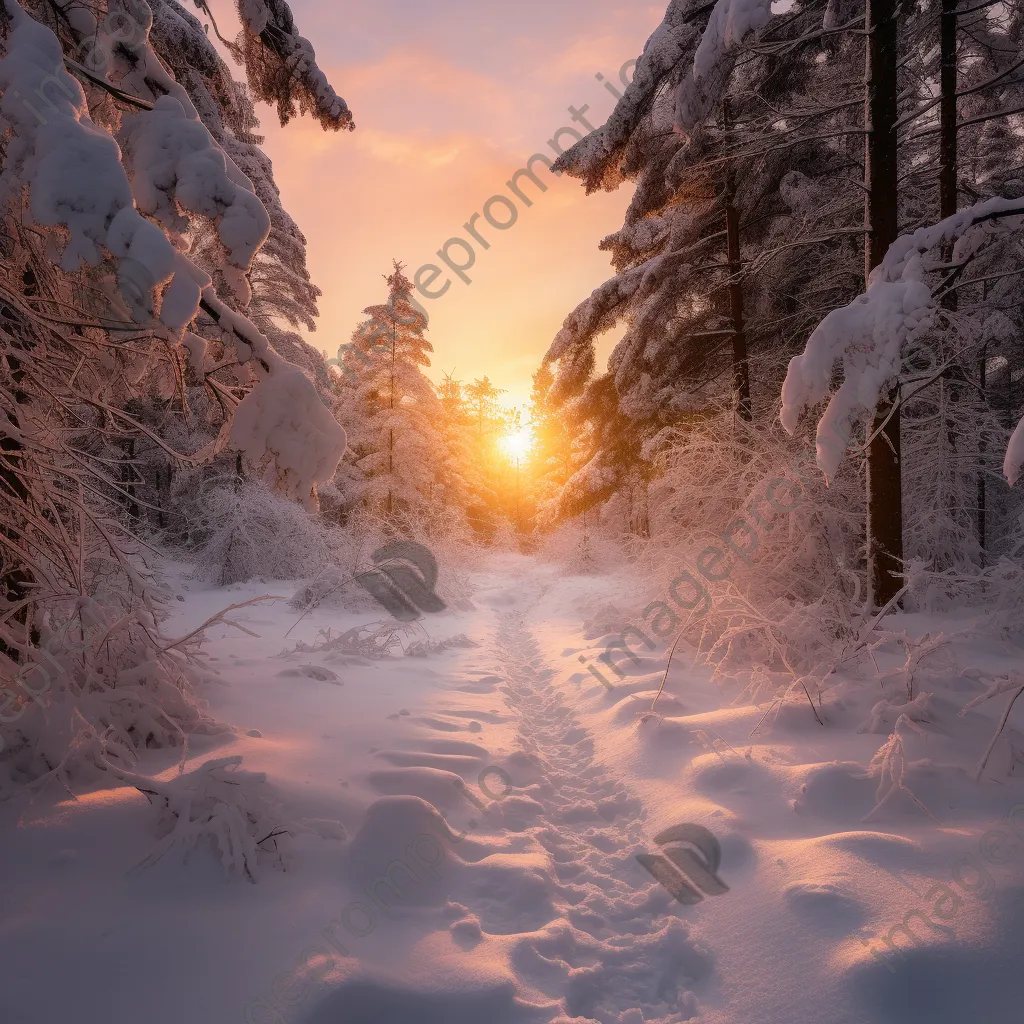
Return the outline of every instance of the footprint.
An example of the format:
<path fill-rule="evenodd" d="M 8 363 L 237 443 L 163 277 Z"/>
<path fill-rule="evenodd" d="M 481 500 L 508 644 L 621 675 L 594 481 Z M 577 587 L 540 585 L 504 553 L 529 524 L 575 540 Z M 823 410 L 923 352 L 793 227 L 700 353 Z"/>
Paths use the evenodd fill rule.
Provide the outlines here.
<path fill-rule="evenodd" d="M 845 893 L 835 884 L 826 882 L 798 881 L 787 885 L 785 892 L 785 899 L 790 908 L 801 915 L 804 919 L 818 924 L 841 928 L 845 930 L 859 926 L 864 918 L 864 911 L 857 901 Z"/>

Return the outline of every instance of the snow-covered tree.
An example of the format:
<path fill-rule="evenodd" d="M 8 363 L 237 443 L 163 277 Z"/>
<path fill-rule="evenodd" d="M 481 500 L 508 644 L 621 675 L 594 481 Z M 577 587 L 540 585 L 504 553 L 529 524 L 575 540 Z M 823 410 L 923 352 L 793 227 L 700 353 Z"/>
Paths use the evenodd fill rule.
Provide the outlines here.
<path fill-rule="evenodd" d="M 1024 198 L 996 197 L 967 208 L 938 223 L 897 238 L 871 277 L 867 290 L 852 303 L 829 314 L 810 336 L 805 351 L 792 360 L 783 390 L 782 420 L 787 429 L 794 430 L 804 410 L 828 399 L 828 404 L 817 425 L 817 463 L 827 477 L 835 474 L 847 452 L 856 423 L 876 411 L 892 381 L 898 379 L 908 349 L 937 330 L 972 331 L 974 344 L 986 335 L 993 305 L 984 304 L 974 310 L 973 322 L 962 317 L 959 322 L 942 324 L 939 299 L 949 287 L 966 288 L 985 278 L 984 269 L 1009 265 L 1008 255 L 1020 247 L 1019 233 L 1024 225 Z M 1010 485 L 1017 483 L 1024 471 L 1024 429 L 1019 423 L 1009 439 L 1002 468 Z M 830 386 L 836 361 L 843 363 L 843 381 L 834 393 Z M 918 383 L 921 388 L 937 381 L 944 366 Z M 1002 278 L 1017 279 L 1021 272 L 1015 269 Z M 948 246 L 949 260 L 943 259 L 942 250 Z"/>
<path fill-rule="evenodd" d="M 340 380 L 343 404 L 348 402 L 355 424 L 350 442 L 354 461 L 363 479 L 349 482 L 353 499 L 382 516 L 390 530 L 409 529 L 411 523 L 427 518 L 432 507 L 445 500 L 453 482 L 453 470 L 441 427 L 442 407 L 432 383 L 423 372 L 430 364 L 431 343 L 426 339 L 427 318 L 412 298 L 412 285 L 397 260 L 392 274 L 386 277 L 389 289 L 388 302 L 365 308 L 368 318 L 356 328 L 342 358 Z"/>
<path fill-rule="evenodd" d="M 446 449 L 452 466 L 451 476 L 453 484 L 448 493 L 448 502 L 459 509 L 466 517 L 467 523 L 479 533 L 487 535 L 490 510 L 495 495 L 489 482 L 489 466 L 480 443 L 480 411 L 478 403 L 471 404 L 465 395 L 470 385 L 455 379 L 454 372 L 443 375 L 437 391 L 442 411 L 441 425 Z"/>
<path fill-rule="evenodd" d="M 0 614 L 0 741 L 19 780 L 129 763 L 139 747 L 177 743 L 205 720 L 191 695 L 188 644 L 170 644 L 159 637 L 159 596 L 131 536 L 142 505 L 141 448 L 161 448 L 170 464 L 201 464 L 229 445 L 284 495 L 314 507 L 317 484 L 332 478 L 346 439 L 309 376 L 275 349 L 272 317 L 308 324 L 317 297 L 305 271 L 303 239 L 281 209 L 268 160 L 259 153 L 254 111 L 245 86 L 233 81 L 196 18 L 172 0 L 32 3 L 0 2 L 0 187 L 6 242 L 0 282 L 3 298 L 2 408 L 5 428 Z M 186 375 L 212 400 L 220 416 L 204 449 L 180 453 L 144 421 L 154 406 L 184 394 Z M 309 49 L 296 43 L 304 88 L 344 126 L 346 117 L 327 96 Z M 281 297 L 271 294 L 271 267 L 281 265 Z"/>
<path fill-rule="evenodd" d="M 570 314 L 546 356 L 556 366 L 555 400 L 577 402 L 600 436 L 592 458 L 569 487 L 597 502 L 619 487 L 634 487 L 636 472 L 647 472 L 661 442 L 688 422 L 696 424 L 730 401 L 744 419 L 774 400 L 765 370 L 830 308 L 857 293 L 862 264 L 856 244 L 862 200 L 847 180 L 860 163 L 848 129 L 855 115 L 847 94 L 853 47 L 842 34 L 821 30 L 821 11 L 813 4 L 795 4 L 789 17 L 751 43 L 751 31 L 768 23 L 768 4 L 673 2 L 638 60 L 633 79 L 607 123 L 564 154 L 556 167 L 582 179 L 588 191 L 637 182 L 623 228 L 600 243 L 611 255 L 616 274 Z M 595 371 L 594 347 L 597 336 L 623 323 L 626 331 L 610 357 L 607 375 Z M 751 359 L 757 364 L 756 383 L 751 386 Z"/>
<path fill-rule="evenodd" d="M 558 406 L 552 401 L 551 393 L 554 382 L 554 375 L 549 366 L 543 365 L 533 374 L 530 401 L 530 419 L 533 437 L 533 449 L 531 453 L 531 472 L 533 496 L 538 510 L 538 525 L 548 526 L 568 510 L 562 506 L 566 485 L 579 465 L 579 449 L 587 431 L 587 423 L 574 421 L 568 414 L 569 410 Z"/>
<path fill-rule="evenodd" d="M 961 12 L 947 0 L 905 5 L 844 0 L 793 3 L 783 11 L 759 0 L 720 0 L 712 4 L 674 0 L 638 60 L 634 77 L 608 122 L 561 156 L 557 168 L 583 180 L 588 191 L 637 182 L 624 227 L 604 241 L 617 273 L 568 317 L 546 356 L 555 371 L 553 394 L 563 411 L 581 416 L 595 431 L 590 455 L 563 489 L 577 506 L 633 491 L 634 477 L 690 450 L 679 438 L 731 405 L 740 418 L 771 419 L 788 361 L 832 310 L 844 308 L 864 289 L 865 273 L 880 263 L 896 236 L 936 222 L 953 200 L 1020 196 L 1020 145 L 1008 115 L 1020 110 L 1020 5 L 973 6 Z M 899 589 L 904 557 L 929 561 L 935 569 L 977 567 L 986 557 L 974 538 L 983 531 L 987 486 L 991 509 L 985 546 L 994 552 L 1013 541 L 1012 501 L 993 484 L 990 463 L 1006 419 L 987 397 L 1004 396 L 1020 371 L 1018 275 L 988 263 L 991 253 L 974 262 L 976 276 L 941 290 L 940 329 L 920 335 L 904 351 L 870 424 L 842 439 L 863 448 L 851 466 L 870 486 L 864 550 L 876 597 L 883 603 Z M 594 365 L 595 338 L 615 326 L 626 328 L 604 373 Z"/>

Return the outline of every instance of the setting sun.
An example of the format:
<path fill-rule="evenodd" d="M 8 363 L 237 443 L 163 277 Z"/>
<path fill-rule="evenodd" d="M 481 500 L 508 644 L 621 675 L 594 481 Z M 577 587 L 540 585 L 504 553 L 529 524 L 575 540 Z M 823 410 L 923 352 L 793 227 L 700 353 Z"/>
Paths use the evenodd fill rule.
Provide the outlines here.
<path fill-rule="evenodd" d="M 526 426 L 505 435 L 500 442 L 502 448 L 509 458 L 518 461 L 526 458 L 534 446 L 532 427 Z"/>

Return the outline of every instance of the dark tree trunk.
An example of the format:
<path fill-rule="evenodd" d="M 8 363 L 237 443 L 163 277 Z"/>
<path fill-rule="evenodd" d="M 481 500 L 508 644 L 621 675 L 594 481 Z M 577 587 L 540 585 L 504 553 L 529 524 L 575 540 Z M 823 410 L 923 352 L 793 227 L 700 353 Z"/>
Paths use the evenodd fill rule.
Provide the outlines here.
<path fill-rule="evenodd" d="M 868 241 L 866 248 L 866 275 L 881 262 L 898 232 L 897 91 L 898 29 L 896 0 L 866 0 L 867 53 L 866 58 L 866 141 L 865 170 L 867 191 L 866 210 Z M 901 573 L 903 555 L 899 389 L 897 384 L 877 411 L 872 431 L 878 434 L 869 447 L 867 471 L 868 489 L 868 549 L 871 590 L 876 606 L 882 607 L 898 593 L 901 584 L 895 573 Z"/>
<path fill-rule="evenodd" d="M 987 501 L 985 471 L 986 439 L 983 429 L 979 441 L 979 460 L 980 466 L 977 477 L 978 523 L 978 539 L 981 550 L 982 567 L 985 565 L 985 550 L 987 542 Z M 982 403 L 986 400 L 987 371 L 987 343 L 982 349 L 978 367 L 980 391 Z"/>
<path fill-rule="evenodd" d="M 21 476 L 23 469 L 22 445 L 15 438 L 5 435 L 0 440 L 0 486 L 15 505 L 28 505 L 28 493 Z M 26 599 L 29 595 L 33 581 L 29 570 L 6 550 L 0 556 L 0 594 L 7 603 L 16 604 Z M 13 524 L 3 524 L 0 528 L 4 536 L 15 544 L 23 541 L 19 530 Z M 0 652 L 13 660 L 20 660 L 18 653 L 0 639 Z M 13 617 L 22 624 L 27 621 L 27 607 L 23 607 Z M 11 413 L 6 416 L 14 430 L 18 428 L 17 418 Z M 7 362 L 17 367 L 17 361 L 8 355 Z"/>
<path fill-rule="evenodd" d="M 160 529 L 166 529 L 165 500 L 169 500 L 169 495 L 171 483 L 171 466 L 166 467 L 166 484 L 164 469 L 158 464 L 155 468 L 154 473 L 156 482 L 158 513 L 158 522 Z"/>
<path fill-rule="evenodd" d="M 5 433 L 0 440 L 0 486 L 13 505 L 27 508 L 30 502 L 30 495 L 22 476 L 25 466 L 22 443 L 15 437 Z M 0 555 L 0 595 L 10 604 L 20 603 L 30 596 L 34 582 L 29 568 L 6 549 Z M 28 395 L 19 387 L 25 375 L 20 360 L 9 351 L 5 357 L 10 379 L 13 384 L 12 396 L 15 406 L 19 407 L 28 403 Z M 24 538 L 17 524 L 12 522 L 0 525 L 0 532 L 14 544 L 24 543 Z M 19 315 L 4 304 L 1 314 L 8 323 L 7 327 L 16 338 L 21 328 Z M 27 268 L 23 277 L 26 295 L 36 295 L 35 278 L 31 268 Z M 29 622 L 30 608 L 25 605 L 13 615 L 14 620 L 22 624 Z M 19 653 L 0 640 L 0 652 L 15 661 L 21 660 Z M 12 411 L 6 416 L 15 432 L 20 430 L 18 415 Z M 33 643 L 38 641 L 38 632 L 33 627 L 30 637 Z M 26 330 L 23 337 L 26 344 L 31 344 Z"/>
<path fill-rule="evenodd" d="M 957 0 L 942 0 L 942 11 L 940 21 L 940 133 L 939 156 L 939 218 L 944 219 L 955 214 L 958 208 L 957 95 Z M 966 377 L 964 367 L 954 363 L 945 373 L 950 405 L 955 407 L 961 399 Z M 958 433 L 955 417 L 948 415 L 945 426 L 947 442 L 954 459 L 958 446 Z M 954 288 L 943 293 L 941 301 L 944 309 L 954 313 L 958 305 L 958 293 Z M 952 259 L 953 247 L 951 243 L 943 247 L 943 258 L 947 263 Z M 964 514 L 964 510 L 955 508 L 955 491 L 950 497 L 950 511 L 953 515 Z"/>
<path fill-rule="evenodd" d="M 129 438 L 124 441 L 123 451 L 124 455 L 121 466 L 121 482 L 127 496 L 125 500 L 129 516 L 138 521 L 140 514 L 140 507 L 136 500 L 135 446 L 135 438 Z"/>
<path fill-rule="evenodd" d="M 958 206 L 957 181 L 958 163 L 957 140 L 957 15 L 956 10 L 959 0 L 942 0 L 940 67 L 940 157 L 939 186 L 940 220 L 956 214 Z M 949 291 L 943 300 L 953 302 L 945 308 L 956 309 L 956 291 Z"/>

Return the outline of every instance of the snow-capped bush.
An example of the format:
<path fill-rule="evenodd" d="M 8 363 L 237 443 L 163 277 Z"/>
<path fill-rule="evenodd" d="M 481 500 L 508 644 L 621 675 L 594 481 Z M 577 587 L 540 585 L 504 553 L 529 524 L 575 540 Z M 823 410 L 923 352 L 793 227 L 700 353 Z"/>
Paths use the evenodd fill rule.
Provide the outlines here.
<path fill-rule="evenodd" d="M 200 674 L 189 645 L 174 646 L 170 640 L 162 640 L 157 615 L 159 591 L 136 572 L 98 554 L 92 561 L 93 596 L 56 600 L 37 618 L 38 642 L 28 650 L 7 684 L 4 716 L 0 720 L 0 751 L 6 756 L 1 784 L 38 783 L 53 778 L 67 787 L 84 779 L 95 779 L 112 761 L 124 770 L 132 767 L 144 749 L 155 747 L 184 747 L 188 732 L 216 730 L 194 695 L 194 684 Z"/>
<path fill-rule="evenodd" d="M 159 841 L 139 867 L 151 865 L 174 850 L 184 859 L 194 850 L 211 846 L 218 855 L 226 874 L 238 873 L 255 883 L 261 858 L 280 860 L 278 838 L 290 834 L 277 804 L 267 792 L 265 773 L 241 770 L 242 756 L 236 755 L 208 761 L 189 773 L 181 773 L 166 782 L 111 767 L 120 781 L 133 786 L 147 796 L 156 809 Z"/>
<path fill-rule="evenodd" d="M 827 489 L 815 466 L 812 445 L 788 437 L 782 430 L 742 424 L 727 410 L 719 417 L 667 440 L 657 460 L 664 473 L 651 489 L 651 539 L 639 553 L 637 565 L 645 570 L 659 596 L 668 593 L 673 579 L 685 579 L 677 588 L 692 609 L 674 611 L 678 619 L 667 639 L 679 635 L 722 673 L 747 673 L 758 663 L 772 671 L 806 673 L 827 662 L 853 633 L 862 595 L 858 569 L 862 558 L 863 497 L 857 473 L 845 472 Z"/>
<path fill-rule="evenodd" d="M 186 555 L 195 562 L 194 576 L 216 586 L 224 586 L 253 579 L 295 579 L 314 575 L 339 556 L 346 546 L 339 530 L 293 501 L 270 490 L 262 481 L 241 479 L 228 475 L 219 475 L 201 481 L 198 486 L 188 488 L 188 478 L 184 478 L 175 489 L 175 510 L 187 531 Z"/>
<path fill-rule="evenodd" d="M 343 531 L 332 535 L 334 541 L 330 553 L 320 564 L 313 578 L 303 583 L 291 597 L 291 606 L 305 612 L 321 605 L 360 612 L 383 611 L 382 607 L 371 595 L 371 588 L 361 585 L 360 580 L 377 571 L 378 562 L 374 561 L 374 554 L 396 541 L 395 518 L 388 519 L 371 510 L 360 510 L 349 518 Z M 437 523 L 404 517 L 399 520 L 407 529 L 399 536 L 427 548 L 436 565 L 437 577 L 432 590 L 446 606 L 461 609 L 471 608 L 472 587 L 468 575 L 468 567 L 479 558 L 479 552 L 472 547 L 456 515 L 450 515 L 452 530 L 444 532 Z"/>
<path fill-rule="evenodd" d="M 609 567 L 620 559 L 622 550 L 615 544 L 608 530 L 600 530 L 598 514 L 592 512 L 561 523 L 540 535 L 536 543 L 536 553 L 539 557 L 563 566 L 567 572 L 585 574 Z M 614 538 L 621 542 L 621 534 Z"/>

